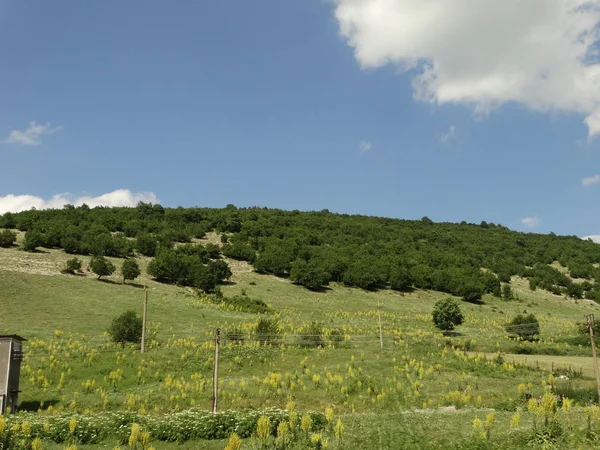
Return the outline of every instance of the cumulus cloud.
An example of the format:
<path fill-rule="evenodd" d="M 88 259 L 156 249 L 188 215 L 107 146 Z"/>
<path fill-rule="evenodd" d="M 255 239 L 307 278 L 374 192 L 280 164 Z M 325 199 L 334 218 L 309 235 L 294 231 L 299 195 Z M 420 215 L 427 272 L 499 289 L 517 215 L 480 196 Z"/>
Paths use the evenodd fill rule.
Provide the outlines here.
<path fill-rule="evenodd" d="M 451 127 L 450 125 L 448 132 L 444 133 L 440 138 L 440 142 L 444 144 L 445 144 L 452 140 L 456 137 L 456 128 L 453 124 Z"/>
<path fill-rule="evenodd" d="M 527 227 L 528 228 L 532 229 L 536 227 L 541 221 L 541 219 L 537 217 L 526 217 L 522 219 L 521 218 L 521 223 Z"/>
<path fill-rule="evenodd" d="M 63 127 L 59 126 L 53 128 L 49 122 L 45 124 L 38 124 L 33 120 L 29 125 L 25 131 L 17 130 L 13 130 L 9 135 L 5 142 L 11 144 L 18 144 L 32 146 L 36 146 L 42 144 L 41 137 L 44 135 L 52 134 L 60 130 Z"/>
<path fill-rule="evenodd" d="M 48 199 L 43 198 L 31 195 L 12 195 L 0 196 L 0 215 L 9 212 L 17 212 L 30 209 L 34 207 L 38 209 L 62 208 L 65 204 L 71 204 L 75 206 L 80 206 L 84 203 L 91 207 L 100 206 L 123 206 L 127 207 L 136 206 L 138 202 L 155 203 L 159 202 L 157 196 L 151 192 L 144 192 L 134 193 L 129 190 L 123 189 L 119 189 L 96 197 L 90 196 L 76 196 L 69 193 L 57 194 Z"/>
<path fill-rule="evenodd" d="M 596 175 L 588 177 L 582 179 L 581 182 L 584 186 L 590 186 L 599 182 L 600 182 L 600 174 Z"/>
<path fill-rule="evenodd" d="M 452 103 L 469 105 L 479 114 L 484 114 L 506 102 L 514 102 L 539 112 L 558 111 L 576 112 L 584 115 L 590 138 L 600 134 L 600 27 L 600 0 L 417 0 L 333 0 L 341 34 L 353 49 L 356 58 L 363 68 L 378 68 L 390 64 L 404 71 L 414 70 L 413 88 L 415 99 L 438 104 Z"/>
<path fill-rule="evenodd" d="M 359 152 L 361 156 L 370 151 L 371 151 L 372 147 L 372 143 L 368 141 L 363 140 L 359 142 Z"/>
<path fill-rule="evenodd" d="M 588 235 L 590 236 L 585 236 L 580 239 L 586 240 L 590 239 L 594 242 L 600 244 L 600 235 Z"/>

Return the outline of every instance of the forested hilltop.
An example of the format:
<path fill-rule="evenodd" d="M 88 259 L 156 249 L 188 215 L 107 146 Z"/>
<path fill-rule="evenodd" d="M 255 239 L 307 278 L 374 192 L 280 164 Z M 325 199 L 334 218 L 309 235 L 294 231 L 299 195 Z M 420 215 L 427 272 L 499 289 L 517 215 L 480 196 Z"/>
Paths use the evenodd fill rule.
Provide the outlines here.
<path fill-rule="evenodd" d="M 293 282 L 311 289 L 324 289 L 331 281 L 366 289 L 388 288 L 404 291 L 416 288 L 437 290 L 462 297 L 467 301 L 479 301 L 486 292 L 498 296 L 509 291 L 501 283 L 510 283 L 511 276 L 517 275 L 529 279 L 531 289 L 545 289 L 553 293 L 600 301 L 600 245 L 571 236 L 561 236 L 514 232 L 503 226 L 490 223 L 470 224 L 435 223 L 426 217 L 418 221 L 330 213 L 326 210 L 315 212 L 287 211 L 257 207 L 240 208 L 230 205 L 222 209 L 204 208 L 165 208 L 160 205 L 141 203 L 136 208 L 76 207 L 67 204 L 62 210 L 33 210 L 0 216 L 0 228 L 25 230 L 24 249 L 33 252 L 37 247 L 60 248 L 71 254 L 130 258 L 137 253 L 154 258 L 147 271 L 159 281 L 197 287 L 209 292 L 232 274 L 220 255 L 250 262 L 257 272 L 289 278 Z M 212 231 L 220 233 L 221 245 L 210 244 L 203 246 L 192 241 Z M 0 231 L 0 246 L 12 246 L 15 241 L 13 231 Z"/>

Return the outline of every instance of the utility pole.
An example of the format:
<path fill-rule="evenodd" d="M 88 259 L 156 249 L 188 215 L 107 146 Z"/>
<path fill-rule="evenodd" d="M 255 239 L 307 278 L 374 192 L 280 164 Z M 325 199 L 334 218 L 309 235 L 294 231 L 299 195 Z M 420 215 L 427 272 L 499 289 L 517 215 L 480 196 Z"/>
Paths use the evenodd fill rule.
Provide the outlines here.
<path fill-rule="evenodd" d="M 219 357 L 220 335 L 220 330 L 218 327 L 215 331 L 215 354 L 214 361 L 213 384 L 213 389 L 212 404 L 211 409 L 212 413 L 216 413 L 217 411 L 218 384 L 218 367 Z"/>
<path fill-rule="evenodd" d="M 383 348 L 383 336 L 382 331 L 381 312 L 381 306 L 379 300 L 378 303 L 378 316 L 379 328 L 380 346 L 382 350 Z"/>
<path fill-rule="evenodd" d="M 148 293 L 148 289 L 147 286 L 144 286 L 144 295 L 143 316 L 142 332 L 141 345 L 141 353 L 144 353 L 145 351 L 146 329 L 147 317 Z"/>
<path fill-rule="evenodd" d="M 600 370 L 598 364 L 597 354 L 596 350 L 593 327 L 594 327 L 594 316 L 595 315 L 591 314 L 586 317 L 590 335 L 592 351 L 593 356 L 594 370 L 596 378 L 598 393 L 600 400 Z"/>

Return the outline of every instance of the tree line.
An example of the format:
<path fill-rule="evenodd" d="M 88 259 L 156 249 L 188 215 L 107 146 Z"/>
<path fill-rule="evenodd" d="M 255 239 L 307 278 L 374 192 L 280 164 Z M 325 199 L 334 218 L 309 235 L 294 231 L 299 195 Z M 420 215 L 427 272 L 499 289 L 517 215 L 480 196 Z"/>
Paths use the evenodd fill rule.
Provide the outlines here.
<path fill-rule="evenodd" d="M 257 272 L 289 278 L 293 282 L 311 289 L 325 289 L 331 281 L 366 289 L 392 288 L 403 292 L 412 289 L 432 289 L 461 297 L 468 301 L 479 301 L 485 293 L 502 296 L 503 288 L 516 275 L 527 278 L 532 289 L 544 289 L 556 294 L 600 300 L 600 245 L 576 237 L 514 232 L 501 225 L 484 222 L 473 224 L 435 223 L 426 217 L 418 221 L 331 213 L 327 210 L 309 212 L 289 211 L 257 207 L 240 208 L 230 205 L 224 208 L 167 208 L 142 202 L 136 208 L 78 207 L 68 206 L 53 210 L 32 210 L 0 216 L 0 228 L 25 230 L 24 248 L 31 251 L 38 247 L 61 248 L 72 254 L 127 258 L 136 253 L 155 258 L 148 266 L 148 272 L 160 281 L 214 289 L 215 281 L 222 282 L 230 276 L 230 270 L 218 255 L 249 262 Z M 193 238 L 202 238 L 209 230 L 221 234 L 221 245 L 199 246 L 191 243 Z M 0 245 L 12 245 L 10 231 L 0 231 Z M 566 269 L 568 276 L 556 264 Z"/>

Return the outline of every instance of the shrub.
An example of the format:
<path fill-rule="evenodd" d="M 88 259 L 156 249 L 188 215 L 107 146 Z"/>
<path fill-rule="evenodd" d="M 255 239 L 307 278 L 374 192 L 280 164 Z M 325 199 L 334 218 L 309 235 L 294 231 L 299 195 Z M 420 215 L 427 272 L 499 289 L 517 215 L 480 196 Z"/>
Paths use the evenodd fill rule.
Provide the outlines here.
<path fill-rule="evenodd" d="M 39 232 L 35 230 L 28 230 L 25 234 L 23 245 L 23 249 L 27 251 L 32 252 L 36 251 L 37 247 L 43 245 L 44 241 L 43 235 Z"/>
<path fill-rule="evenodd" d="M 98 280 L 103 276 L 109 276 L 113 274 L 116 268 L 109 260 L 102 256 L 93 256 L 90 262 L 90 267 L 93 272 L 98 275 Z"/>
<path fill-rule="evenodd" d="M 88 252 L 86 245 L 79 239 L 72 236 L 62 237 L 60 245 L 66 253 L 71 254 L 87 254 Z"/>
<path fill-rule="evenodd" d="M 277 320 L 272 318 L 262 316 L 264 317 L 259 318 L 255 332 L 256 337 L 259 342 L 264 344 L 269 343 L 273 343 L 277 341 L 279 336 L 279 325 Z"/>
<path fill-rule="evenodd" d="M 330 341 L 333 346 L 339 346 L 343 343 L 344 339 L 344 334 L 342 330 L 338 328 L 335 328 L 329 331 L 328 337 Z"/>
<path fill-rule="evenodd" d="M 245 340 L 245 334 L 243 330 L 239 327 L 233 327 L 226 330 L 225 329 L 224 335 L 225 339 L 232 342 L 239 343 L 243 343 Z"/>
<path fill-rule="evenodd" d="M 205 248 L 210 258 L 215 259 L 219 258 L 220 256 L 221 249 L 220 248 L 217 244 L 211 243 L 207 243 L 209 244 L 206 244 Z"/>
<path fill-rule="evenodd" d="M 404 292 L 410 291 L 413 284 L 413 280 L 407 268 L 401 266 L 397 267 L 393 267 L 390 272 L 389 281 L 391 289 Z"/>
<path fill-rule="evenodd" d="M 223 298 L 223 302 L 230 305 L 234 306 L 236 310 L 245 312 L 250 313 L 263 314 L 269 312 L 270 310 L 267 304 L 263 301 L 259 299 L 252 299 L 248 297 L 244 296 L 236 296 L 231 298 Z"/>
<path fill-rule="evenodd" d="M 141 340 L 143 323 L 142 319 L 133 310 L 129 310 L 119 316 L 114 318 L 108 331 L 113 341 L 114 342 L 123 344 L 126 343 L 139 343 Z"/>
<path fill-rule="evenodd" d="M 240 242 L 235 242 L 231 244 L 227 244 L 222 247 L 222 254 L 228 257 L 233 259 L 247 261 L 251 263 L 255 262 L 256 256 L 256 251 L 252 247 L 247 244 Z"/>
<path fill-rule="evenodd" d="M 290 280 L 297 284 L 307 287 L 308 289 L 317 290 L 328 286 L 329 282 L 330 276 L 321 266 L 313 262 L 308 262 L 303 259 L 298 259 L 291 264 Z"/>
<path fill-rule="evenodd" d="M 16 233 L 13 232 L 9 230 L 4 230 L 0 232 L 0 247 L 2 247 L 7 248 L 12 246 L 16 241 Z"/>
<path fill-rule="evenodd" d="M 457 326 L 463 323 L 464 317 L 457 303 L 450 297 L 437 301 L 434 307 L 432 314 L 432 319 L 435 326 L 442 331 L 452 331 Z"/>
<path fill-rule="evenodd" d="M 144 233 L 137 236 L 135 246 L 137 251 L 144 256 L 155 257 L 158 244 L 157 238 L 149 234 Z"/>
<path fill-rule="evenodd" d="M 124 283 L 127 280 L 133 280 L 138 277 L 141 273 L 137 262 L 133 259 L 127 259 L 123 261 L 121 269 L 122 274 Z"/>
<path fill-rule="evenodd" d="M 509 284 L 504 284 L 502 287 L 502 296 L 504 300 L 513 300 L 513 295 L 511 287 Z"/>
<path fill-rule="evenodd" d="M 62 273 L 70 274 L 74 274 L 77 272 L 81 271 L 82 263 L 77 257 L 67 260 L 65 268 L 62 271 Z"/>
<path fill-rule="evenodd" d="M 299 345 L 303 347 L 315 347 L 324 346 L 325 343 L 323 337 L 323 329 L 321 324 L 317 322 L 312 322 L 302 333 L 299 338 Z"/>
<path fill-rule="evenodd" d="M 530 341 L 536 340 L 540 334 L 540 329 L 538 319 L 531 313 L 527 315 L 517 314 L 509 323 L 505 325 L 505 328 L 510 337 Z"/>

